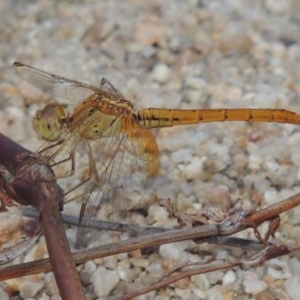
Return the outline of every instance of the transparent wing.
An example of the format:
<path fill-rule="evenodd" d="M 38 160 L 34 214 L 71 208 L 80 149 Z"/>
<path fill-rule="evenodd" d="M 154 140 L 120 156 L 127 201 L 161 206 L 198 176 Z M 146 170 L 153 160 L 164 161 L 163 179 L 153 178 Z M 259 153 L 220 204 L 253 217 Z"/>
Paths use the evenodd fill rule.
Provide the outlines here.
<path fill-rule="evenodd" d="M 102 78 L 101 82 L 100 87 L 101 90 L 109 93 L 113 95 L 118 98 L 122 99 L 126 99 L 124 97 L 106 78 Z"/>
<path fill-rule="evenodd" d="M 80 102 L 86 99 L 93 94 L 97 93 L 101 94 L 101 90 L 97 88 L 90 85 L 79 82 L 74 80 L 70 80 L 59 76 L 48 73 L 32 67 L 16 62 L 15 61 L 14 65 L 16 72 L 26 81 L 32 85 L 45 92 L 56 97 L 64 98 L 73 101 Z"/>
<path fill-rule="evenodd" d="M 132 127 L 134 128 L 127 128 L 127 131 L 120 131 L 112 134 L 111 138 L 101 140 L 97 141 L 98 145 L 92 147 L 94 156 L 97 157 L 96 162 L 96 169 L 98 173 L 98 179 L 94 180 L 93 184 L 88 194 L 82 200 L 86 204 L 83 216 L 83 222 L 85 226 L 78 228 L 78 244 L 83 247 L 87 246 L 92 242 L 99 238 L 99 234 L 92 229 L 90 225 L 95 219 L 98 220 L 112 222 L 112 226 L 125 217 L 129 210 L 135 207 L 151 187 L 156 177 L 159 166 L 157 145 L 151 132 L 143 129 Z M 119 118 L 119 122 L 123 121 Z"/>
<path fill-rule="evenodd" d="M 157 144 L 151 132 L 141 128 L 133 122 L 129 122 L 127 118 L 121 115 L 112 122 L 112 116 L 96 111 L 91 115 L 89 110 L 73 123 L 71 128 L 64 127 L 59 141 L 45 143 L 39 153 L 38 161 L 42 163 L 49 163 L 67 194 L 65 199 L 68 203 L 72 199 L 71 205 L 77 201 L 80 208 L 82 202 L 86 204 L 83 213 L 83 224 L 87 227 L 79 227 L 78 232 L 78 246 L 86 247 L 99 238 L 101 233 L 96 229 L 92 229 L 90 225 L 95 220 L 107 221 L 117 223 L 141 200 L 153 184 L 159 168 Z M 83 139 L 82 134 L 76 131 L 71 132 L 72 128 L 82 128 L 86 134 L 94 129 L 96 123 L 108 128 L 105 132 L 106 137 L 100 137 L 96 140 Z M 74 214 L 79 217 L 80 209 Z M 72 170 L 74 168 L 74 175 L 70 176 Z M 71 165 L 73 156 L 74 166 Z"/>

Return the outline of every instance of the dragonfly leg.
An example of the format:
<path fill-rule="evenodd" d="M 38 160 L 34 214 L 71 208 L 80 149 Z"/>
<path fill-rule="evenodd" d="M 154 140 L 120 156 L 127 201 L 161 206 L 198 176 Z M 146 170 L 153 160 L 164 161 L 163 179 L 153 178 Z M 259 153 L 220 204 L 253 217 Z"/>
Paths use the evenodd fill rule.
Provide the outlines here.
<path fill-rule="evenodd" d="M 85 142 L 85 143 L 87 150 L 89 161 L 89 173 L 87 178 L 77 185 L 65 193 L 65 196 L 69 194 L 81 186 L 85 184 L 92 179 L 95 178 L 96 182 L 100 181 L 99 180 L 99 177 L 96 169 L 96 165 L 92 151 L 89 143 L 87 142 Z M 90 192 L 86 192 L 72 198 L 65 202 L 66 203 L 73 201 L 86 195 Z M 74 167 L 75 165 L 75 159 L 74 161 Z M 75 167 L 74 170 L 72 171 L 75 171 Z M 87 202 L 88 200 L 84 201 Z M 84 204 L 85 203 L 81 204 L 84 205 Z"/>

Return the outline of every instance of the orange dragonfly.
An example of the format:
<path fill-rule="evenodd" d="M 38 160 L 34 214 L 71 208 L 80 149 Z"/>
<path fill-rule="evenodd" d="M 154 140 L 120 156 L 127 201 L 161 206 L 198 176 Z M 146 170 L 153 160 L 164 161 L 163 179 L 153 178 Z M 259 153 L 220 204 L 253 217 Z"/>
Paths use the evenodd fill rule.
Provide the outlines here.
<path fill-rule="evenodd" d="M 93 237 L 93 233 L 88 228 L 93 219 L 108 221 L 114 223 L 118 223 L 130 209 L 134 208 L 152 186 L 159 171 L 159 151 L 155 138 L 149 129 L 207 122 L 239 121 L 258 122 L 271 122 L 295 124 L 300 124 L 300 115 L 290 111 L 279 109 L 189 109 L 191 110 L 151 108 L 136 110 L 131 102 L 126 99 L 107 79 L 103 78 L 99 88 L 83 83 L 47 73 L 29 66 L 17 62 L 13 65 L 18 74 L 30 84 L 51 95 L 80 103 L 71 114 L 66 113 L 60 104 L 49 104 L 42 110 L 36 113 L 33 123 L 35 129 L 45 142 L 37 157 L 39 161 L 53 167 L 57 179 L 65 179 L 74 178 L 67 183 L 66 202 L 77 199 L 82 200 L 79 218 L 86 227 L 80 228 L 78 234 L 80 244 L 86 246 Z M 74 177 L 77 172 L 78 165 L 80 170 L 80 176 Z"/>

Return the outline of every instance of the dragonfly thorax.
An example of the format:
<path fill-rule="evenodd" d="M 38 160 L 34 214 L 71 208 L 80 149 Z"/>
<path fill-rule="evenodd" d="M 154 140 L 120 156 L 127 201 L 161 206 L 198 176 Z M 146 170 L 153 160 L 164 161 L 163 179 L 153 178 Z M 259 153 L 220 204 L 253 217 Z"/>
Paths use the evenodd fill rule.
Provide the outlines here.
<path fill-rule="evenodd" d="M 85 101 L 74 110 L 73 118 L 71 128 L 70 126 L 70 131 L 74 132 L 80 135 L 80 137 L 90 140 L 112 137 L 116 136 L 119 131 L 120 133 L 121 119 L 127 116 L 132 114 L 132 108 L 127 106 L 123 101 L 109 101 L 103 97 L 100 99 L 99 95 L 95 94 Z M 121 103 L 121 105 L 117 105 L 116 102 Z"/>
<path fill-rule="evenodd" d="M 125 99 L 117 98 L 110 94 L 106 95 L 106 92 L 103 96 L 103 94 L 98 94 L 96 99 L 95 100 L 97 108 L 104 113 L 117 116 L 124 115 L 132 115 L 133 111 L 133 104 L 129 101 Z"/>

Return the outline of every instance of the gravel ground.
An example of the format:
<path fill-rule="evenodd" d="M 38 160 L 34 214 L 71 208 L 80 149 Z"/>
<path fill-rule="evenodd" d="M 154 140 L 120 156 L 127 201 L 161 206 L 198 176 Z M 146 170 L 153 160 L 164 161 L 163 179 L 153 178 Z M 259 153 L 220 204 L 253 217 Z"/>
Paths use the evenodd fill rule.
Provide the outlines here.
<path fill-rule="evenodd" d="M 108 78 L 137 108 L 156 107 L 181 108 L 281 108 L 300 112 L 300 0 L 281 1 L 207 1 L 133 1 L 10 1 L 0 0 L 0 131 L 34 152 L 41 144 L 31 126 L 31 120 L 36 110 L 43 107 L 50 97 L 23 82 L 11 67 L 15 60 L 52 73 L 98 86 L 102 77 Z M 295 126 L 263 123 L 227 122 L 168 128 L 154 131 L 161 153 L 161 166 L 160 175 L 143 205 L 149 208 L 149 215 L 136 217 L 144 224 L 160 225 L 173 224 L 155 200 L 162 197 L 170 197 L 177 210 L 190 212 L 213 205 L 223 209 L 238 208 L 249 209 L 274 203 L 300 191 L 300 155 L 298 149 L 300 141 L 300 130 Z M 227 270 L 189 278 L 137 299 L 297 299 L 300 292 L 300 265 L 298 259 L 286 256 L 270 263 L 282 267 L 283 271 L 279 272 L 267 265 L 257 268 Z M 191 241 L 162 246 L 149 256 L 144 256 L 139 251 L 89 262 L 80 268 L 88 299 L 105 299 L 127 291 L 129 287 L 140 287 L 158 279 L 163 272 L 187 260 L 199 260 L 203 250 L 221 251 L 230 255 L 231 251 L 205 245 L 195 246 Z M 1 300 L 18 293 L 21 299 L 58 299 L 56 286 L 51 273 L 1 282 Z M 282 221 L 275 240 L 281 243 L 299 243 L 300 210 L 296 209 L 282 216 Z M 42 239 L 37 247 L 40 251 L 32 251 L 18 261 L 41 257 L 47 253 Z M 250 230 L 239 234 L 240 238 L 255 238 Z M 99 290 L 99 281 L 107 288 Z M 65 99 L 64 104 L 73 106 Z"/>

